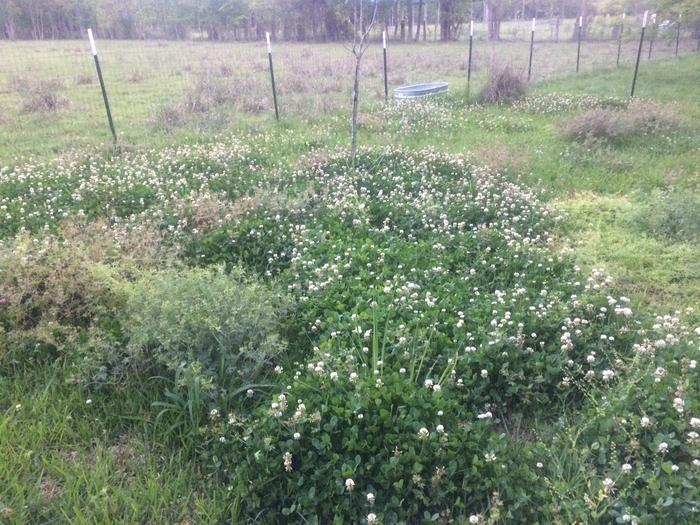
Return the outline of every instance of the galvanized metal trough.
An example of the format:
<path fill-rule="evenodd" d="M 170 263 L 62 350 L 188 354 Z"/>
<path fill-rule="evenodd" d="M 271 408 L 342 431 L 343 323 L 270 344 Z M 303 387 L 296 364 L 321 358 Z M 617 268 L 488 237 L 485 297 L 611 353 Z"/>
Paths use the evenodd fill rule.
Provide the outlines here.
<path fill-rule="evenodd" d="M 448 92 L 448 83 L 444 82 L 431 82 L 399 87 L 394 90 L 394 97 L 398 99 L 416 98 L 429 96 L 437 94 Z"/>

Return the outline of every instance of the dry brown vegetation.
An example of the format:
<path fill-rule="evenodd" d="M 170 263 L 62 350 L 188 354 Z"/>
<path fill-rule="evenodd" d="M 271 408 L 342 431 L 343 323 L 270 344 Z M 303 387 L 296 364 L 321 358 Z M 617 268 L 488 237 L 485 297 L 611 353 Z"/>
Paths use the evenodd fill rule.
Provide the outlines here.
<path fill-rule="evenodd" d="M 570 140 L 587 143 L 600 142 L 619 144 L 632 137 L 651 134 L 659 134 L 677 130 L 683 126 L 683 120 L 671 107 L 647 101 L 643 102 L 634 101 L 624 109 L 611 109 L 597 108 L 579 114 L 567 119 L 560 123 L 560 131 L 562 136 Z"/>

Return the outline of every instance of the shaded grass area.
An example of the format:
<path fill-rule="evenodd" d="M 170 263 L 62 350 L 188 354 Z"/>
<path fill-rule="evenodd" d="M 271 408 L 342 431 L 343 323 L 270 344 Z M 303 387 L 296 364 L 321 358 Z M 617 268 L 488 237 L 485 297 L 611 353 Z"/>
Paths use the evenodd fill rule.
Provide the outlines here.
<path fill-rule="evenodd" d="M 226 488 L 210 484 L 199 475 L 186 458 L 176 451 L 162 447 L 161 437 L 149 432 L 150 400 L 138 395 L 149 393 L 148 389 L 108 396 L 98 392 L 87 394 L 70 383 L 65 369 L 59 364 L 0 379 L 0 389 L 3 393 L 0 411 L 0 517 L 1 523 L 56 522 L 85 523 L 108 523 L 118 519 L 122 523 L 220 523 L 227 519 Z"/>

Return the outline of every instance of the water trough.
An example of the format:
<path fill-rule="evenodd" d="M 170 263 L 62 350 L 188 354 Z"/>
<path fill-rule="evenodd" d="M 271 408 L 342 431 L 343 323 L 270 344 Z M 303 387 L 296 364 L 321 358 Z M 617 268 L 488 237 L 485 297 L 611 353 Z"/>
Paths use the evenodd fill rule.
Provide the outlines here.
<path fill-rule="evenodd" d="M 444 82 L 431 82 L 399 87 L 394 90 L 394 96 L 398 99 L 417 98 L 448 92 L 448 83 Z"/>

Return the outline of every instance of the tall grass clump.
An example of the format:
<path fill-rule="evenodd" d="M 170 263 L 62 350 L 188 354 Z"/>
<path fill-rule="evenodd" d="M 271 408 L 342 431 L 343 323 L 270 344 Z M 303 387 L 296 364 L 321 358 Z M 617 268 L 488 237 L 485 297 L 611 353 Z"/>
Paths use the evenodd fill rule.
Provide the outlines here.
<path fill-rule="evenodd" d="M 564 120 L 560 124 L 560 133 L 567 140 L 586 143 L 597 142 L 619 145 L 635 137 L 646 136 L 659 136 L 668 135 L 681 129 L 683 125 L 683 121 L 672 109 L 658 104 L 633 102 L 623 109 L 610 109 L 598 108 L 589 110 Z"/>
<path fill-rule="evenodd" d="M 672 242 L 700 242 L 700 199 L 692 193 L 679 190 L 655 192 L 647 199 L 643 201 L 634 215 L 634 223 L 643 231 L 661 239 Z"/>
<path fill-rule="evenodd" d="M 68 106 L 69 102 L 67 98 L 60 93 L 65 84 L 60 80 L 53 79 L 47 80 L 27 81 L 16 88 L 23 98 L 22 109 L 23 113 L 49 113 L 56 112 Z"/>
<path fill-rule="evenodd" d="M 495 66 L 490 70 L 487 82 L 478 95 L 478 102 L 486 104 L 511 104 L 524 98 L 527 93 L 527 84 L 521 75 L 516 72 L 509 66 L 501 67 Z"/>

